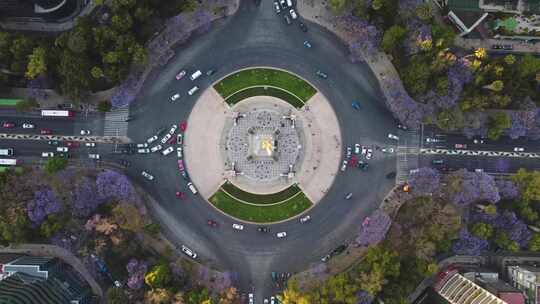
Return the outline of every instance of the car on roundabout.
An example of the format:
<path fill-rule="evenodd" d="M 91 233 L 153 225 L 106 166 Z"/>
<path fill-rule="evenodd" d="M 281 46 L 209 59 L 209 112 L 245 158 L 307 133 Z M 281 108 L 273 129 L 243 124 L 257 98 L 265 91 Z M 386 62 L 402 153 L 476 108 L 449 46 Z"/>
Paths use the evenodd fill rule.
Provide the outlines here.
<path fill-rule="evenodd" d="M 30 123 L 23 123 L 22 128 L 25 129 L 34 129 L 35 127 L 35 125 Z"/>
<path fill-rule="evenodd" d="M 277 238 L 284 238 L 288 235 L 287 234 L 284 230 L 283 232 L 279 232 L 276 234 Z"/>
<path fill-rule="evenodd" d="M 351 104 L 352 108 L 356 110 L 360 110 L 361 107 L 359 102 L 355 101 L 354 100 Z"/>
<path fill-rule="evenodd" d="M 147 139 L 147 144 L 151 144 L 152 143 L 158 139 L 158 136 L 156 135 L 153 136 Z"/>
<path fill-rule="evenodd" d="M 218 227 L 218 223 L 214 220 L 210 219 L 208 220 L 207 221 L 207 225 L 214 228 Z"/>
<path fill-rule="evenodd" d="M 346 194 L 345 199 L 346 200 L 350 200 L 351 199 L 353 194 L 351 193 L 353 192 L 350 192 Z"/>
<path fill-rule="evenodd" d="M 154 178 L 154 176 L 145 171 L 143 171 L 142 170 L 141 175 L 148 180 L 152 181 Z"/>
<path fill-rule="evenodd" d="M 320 78 L 327 79 L 328 77 L 328 75 L 320 70 L 317 70 L 316 73 L 316 75 L 320 77 Z"/>
<path fill-rule="evenodd" d="M 306 41 L 303 42 L 303 45 L 307 48 L 312 48 L 312 46 L 310 42 L 306 40 Z"/>
<path fill-rule="evenodd" d="M 311 219 L 310 215 L 307 215 L 301 218 L 300 218 L 299 222 L 303 224 L 309 222 Z"/>
<path fill-rule="evenodd" d="M 185 193 L 181 191 L 176 191 L 175 194 L 176 197 L 182 200 L 185 198 Z"/>
<path fill-rule="evenodd" d="M 244 226 L 240 224 L 234 223 L 233 222 L 232 227 L 233 229 L 241 231 L 244 229 Z"/>
<path fill-rule="evenodd" d="M 279 4 L 276 0 L 274 3 L 274 9 L 277 15 L 278 14 L 281 12 L 281 9 Z"/>
<path fill-rule="evenodd" d="M 179 99 L 180 98 L 180 94 L 178 93 L 175 94 L 170 97 L 171 102 L 172 101 L 175 101 Z"/>
<path fill-rule="evenodd" d="M 181 132 L 185 132 L 187 128 L 187 123 L 186 121 L 182 121 L 180 124 L 180 128 Z"/>
<path fill-rule="evenodd" d="M 186 75 L 186 71 L 184 70 L 181 71 L 177 74 L 175 78 L 177 79 L 175 80 L 180 80 Z"/>
<path fill-rule="evenodd" d="M 174 150 L 174 148 L 172 147 L 168 147 L 168 148 L 162 151 L 161 153 L 165 156 L 166 156 L 173 152 Z"/>
<path fill-rule="evenodd" d="M 269 232 L 269 227 L 263 226 L 261 226 L 256 229 L 258 230 L 256 231 L 265 233 Z"/>
<path fill-rule="evenodd" d="M 192 250 L 186 246 L 184 245 L 181 246 L 181 251 L 188 256 L 194 259 L 196 259 L 197 258 L 197 254 Z"/>
<path fill-rule="evenodd" d="M 150 149 L 151 152 L 155 152 L 160 151 L 163 147 L 163 146 L 159 144 L 155 146 Z"/>
<path fill-rule="evenodd" d="M 161 143 L 164 144 L 170 139 L 171 139 L 172 135 L 168 133 L 169 134 L 167 134 L 161 139 Z"/>
<path fill-rule="evenodd" d="M 342 163 L 340 170 L 341 171 L 343 172 L 346 171 L 347 165 L 348 165 L 348 161 L 346 160 L 345 159 Z"/>

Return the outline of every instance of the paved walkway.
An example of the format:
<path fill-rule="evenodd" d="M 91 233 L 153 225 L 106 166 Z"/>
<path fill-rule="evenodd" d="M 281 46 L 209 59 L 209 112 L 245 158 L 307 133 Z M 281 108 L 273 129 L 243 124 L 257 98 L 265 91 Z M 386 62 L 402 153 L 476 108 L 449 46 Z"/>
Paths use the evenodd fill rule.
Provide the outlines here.
<path fill-rule="evenodd" d="M 72 99 L 66 96 L 61 95 L 57 92 L 51 89 L 42 89 L 44 90 L 39 90 L 42 94 L 35 100 L 40 104 L 40 108 L 47 109 L 57 108 L 58 105 L 68 103 L 74 103 Z M 86 109 L 92 110 L 96 110 L 97 104 L 101 101 L 109 101 L 112 95 L 116 89 L 116 87 L 107 90 L 101 91 L 94 93 L 88 95 L 82 99 L 84 105 Z M 12 88 L 7 96 L 3 95 L 3 96 L 11 98 L 20 98 L 24 99 L 27 98 L 32 97 L 31 89 L 23 88 Z"/>
<path fill-rule="evenodd" d="M 100 296 L 98 297 L 103 298 L 103 291 L 99 285 L 90 274 L 79 259 L 70 252 L 58 246 L 46 244 L 19 244 L 17 245 L 11 245 L 7 247 L 0 248 L 0 253 L 17 253 L 35 256 L 49 256 L 56 257 L 60 259 L 71 266 L 82 275 L 82 276 L 90 286 L 94 294 Z"/>
<path fill-rule="evenodd" d="M 88 3 L 80 10 L 80 6 L 83 6 L 83 0 L 78 1 L 79 9 L 78 7 L 79 12 L 74 14 L 69 20 L 62 22 L 48 22 L 44 21 L 39 18 L 22 17 L 14 18 L 9 18 L 0 22 L 0 27 L 6 30 L 26 31 L 43 32 L 61 32 L 69 30 L 75 25 L 76 17 L 80 16 L 84 16 L 89 14 L 95 9 L 96 5 L 94 0 L 87 0 Z"/>

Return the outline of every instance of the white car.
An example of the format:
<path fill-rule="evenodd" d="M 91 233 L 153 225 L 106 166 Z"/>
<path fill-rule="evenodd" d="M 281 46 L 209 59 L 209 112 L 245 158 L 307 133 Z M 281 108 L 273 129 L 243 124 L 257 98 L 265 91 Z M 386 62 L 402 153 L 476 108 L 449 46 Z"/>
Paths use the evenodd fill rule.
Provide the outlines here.
<path fill-rule="evenodd" d="M 276 298 L 273 296 L 271 296 L 270 300 L 270 304 L 276 304 Z"/>
<path fill-rule="evenodd" d="M 96 145 L 96 144 L 92 142 L 89 142 L 85 143 L 85 146 L 88 147 L 95 147 Z"/>
<path fill-rule="evenodd" d="M 380 150 L 384 153 L 394 153 L 394 149 L 392 148 L 383 148 Z"/>
<path fill-rule="evenodd" d="M 154 179 L 154 176 L 153 176 L 147 172 L 146 171 L 142 171 L 141 174 L 144 177 L 148 180 L 150 180 L 150 181 Z"/>
<path fill-rule="evenodd" d="M 175 94 L 170 97 L 171 102 L 172 101 L 175 101 L 180 98 L 180 94 L 178 93 Z"/>
<path fill-rule="evenodd" d="M 197 86 L 195 86 L 188 91 L 188 95 L 190 95 L 190 96 L 196 93 L 199 89 L 199 87 Z"/>
<path fill-rule="evenodd" d="M 189 248 L 187 246 L 183 245 L 181 247 L 182 252 L 188 256 L 194 259 L 198 258 L 197 257 L 197 254 Z"/>
<path fill-rule="evenodd" d="M 243 230 L 244 228 L 244 226 L 240 224 L 235 224 L 237 223 L 233 224 L 232 225 L 233 229 L 239 230 Z"/>
<path fill-rule="evenodd" d="M 174 123 L 169 131 L 169 134 L 173 135 L 176 131 L 178 128 L 179 127 L 175 124 Z"/>
<path fill-rule="evenodd" d="M 361 149 L 360 144 L 355 144 L 354 153 L 356 154 L 360 154 Z"/>
<path fill-rule="evenodd" d="M 100 155 L 98 154 L 88 154 L 89 158 L 92 159 L 100 159 Z"/>
<path fill-rule="evenodd" d="M 35 128 L 35 125 L 30 123 L 23 123 L 23 126 L 22 124 L 23 129 L 31 129 Z"/>
<path fill-rule="evenodd" d="M 183 152 L 182 147 L 177 147 L 177 156 L 178 158 L 182 158 L 183 156 Z"/>
<path fill-rule="evenodd" d="M 349 145 L 346 149 L 346 155 L 347 159 L 350 159 L 352 154 L 352 149 Z"/>
<path fill-rule="evenodd" d="M 162 145 L 157 145 L 153 147 L 149 150 L 152 152 L 156 152 L 159 151 L 163 148 Z"/>
<path fill-rule="evenodd" d="M 137 152 L 141 154 L 145 154 L 150 153 L 150 149 L 146 148 L 142 148 L 144 149 L 138 149 Z"/>
<path fill-rule="evenodd" d="M 281 11 L 280 6 L 278 2 L 274 2 L 274 8 L 276 13 L 279 14 Z"/>
<path fill-rule="evenodd" d="M 368 158 L 368 160 L 372 158 L 372 149 L 367 149 L 366 158 L 367 160 Z"/>
<path fill-rule="evenodd" d="M 426 138 L 426 142 L 431 143 L 442 142 L 442 140 L 441 139 L 431 138 L 427 137 L 429 138 Z"/>
<path fill-rule="evenodd" d="M 248 296 L 249 300 L 249 304 L 254 304 L 254 297 L 253 293 L 249 293 Z"/>
<path fill-rule="evenodd" d="M 135 146 L 138 148 L 147 148 L 148 146 L 148 144 L 146 143 L 140 143 Z"/>
<path fill-rule="evenodd" d="M 388 136 L 389 139 L 398 140 L 399 140 L 399 137 L 393 134 L 389 133 Z"/>
<path fill-rule="evenodd" d="M 42 155 L 41 156 L 46 158 L 49 157 L 54 157 L 54 153 L 52 152 L 42 152 Z"/>
<path fill-rule="evenodd" d="M 168 148 L 162 151 L 161 153 L 165 156 L 169 154 L 174 151 L 174 148 L 172 147 L 168 147 Z"/>
<path fill-rule="evenodd" d="M 347 165 L 348 164 L 347 160 L 344 160 L 340 169 L 342 172 L 346 171 Z"/>
<path fill-rule="evenodd" d="M 289 12 L 293 20 L 297 19 L 298 16 L 297 15 L 295 11 L 293 10 L 295 9 L 290 9 L 290 10 Z"/>
<path fill-rule="evenodd" d="M 81 130 L 80 133 L 80 135 L 90 135 L 91 134 L 90 130 Z"/>
<path fill-rule="evenodd" d="M 277 238 L 285 238 L 287 235 L 287 233 L 285 232 L 279 232 L 276 234 Z"/>
<path fill-rule="evenodd" d="M 361 150 L 361 154 L 364 155 L 367 153 L 367 147 L 366 146 L 362 146 Z"/>
<path fill-rule="evenodd" d="M 310 215 L 307 215 L 301 218 L 300 219 L 300 223 L 305 223 L 311 220 L 311 219 Z"/>
<path fill-rule="evenodd" d="M 158 139 L 158 136 L 156 135 L 153 136 L 147 139 L 147 143 L 150 144 Z"/>
<path fill-rule="evenodd" d="M 514 147 L 514 151 L 517 152 L 523 152 L 524 150 L 524 148 L 522 147 Z"/>
<path fill-rule="evenodd" d="M 169 133 L 167 134 L 161 139 L 161 143 L 164 144 L 173 136 Z"/>
<path fill-rule="evenodd" d="M 68 147 L 58 147 L 56 148 L 57 152 L 68 152 Z"/>

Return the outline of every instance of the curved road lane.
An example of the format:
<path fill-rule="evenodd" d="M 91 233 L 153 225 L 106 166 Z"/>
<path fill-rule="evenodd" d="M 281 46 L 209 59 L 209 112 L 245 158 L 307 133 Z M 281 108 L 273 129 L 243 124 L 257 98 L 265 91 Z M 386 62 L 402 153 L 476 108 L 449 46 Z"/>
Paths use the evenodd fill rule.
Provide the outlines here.
<path fill-rule="evenodd" d="M 286 69 L 303 77 L 315 85 L 328 99 L 336 112 L 340 124 L 344 146 L 358 144 L 383 146 L 393 144 L 386 137 L 388 132 L 395 132 L 395 122 L 381 100 L 377 82 L 367 66 L 349 63 L 347 48 L 332 34 L 318 26 L 308 23 L 309 32 L 301 32 L 296 21 L 287 27 L 281 15 L 276 15 L 269 0 L 256 7 L 251 1 L 243 1 L 236 15 L 217 23 L 209 33 L 193 39 L 177 49 L 177 54 L 166 67 L 153 72 L 143 89 L 144 94 L 130 109 L 133 120 L 129 122 L 128 135 L 134 142 L 143 142 L 158 129 L 187 119 L 198 96 L 188 96 L 186 92 L 196 83 L 203 91 L 218 79 L 238 69 L 253 66 L 268 66 Z M 255 225 L 245 225 L 244 231 L 234 231 L 231 226 L 234 221 L 221 214 L 200 197 L 190 195 L 186 201 L 180 201 L 173 196 L 176 190 L 186 191 L 185 183 L 177 172 L 176 157 L 157 154 L 131 156 L 132 165 L 127 171 L 130 176 L 143 186 L 157 202 L 156 210 L 169 236 L 177 244 L 185 244 L 198 252 L 202 261 L 223 269 L 238 272 L 239 286 L 243 292 L 255 288 L 257 303 L 276 292 L 270 278 L 270 272 L 292 272 L 302 271 L 340 244 L 353 238 L 363 218 L 378 206 L 384 195 L 393 185 L 395 181 L 384 178 L 386 174 L 396 170 L 396 158 L 376 153 L 367 174 L 353 168 L 337 175 L 334 184 L 322 201 L 309 212 L 313 220 L 306 225 L 293 220 L 271 226 L 268 234 L 258 233 Z M 186 78 L 176 82 L 174 75 L 181 69 L 205 71 L 212 68 L 218 69 L 212 77 L 204 76 L 194 82 Z M 141 177 L 140 170 L 146 170 L 155 176 L 155 182 L 148 182 Z M 207 219 L 214 219 L 221 225 L 217 230 L 206 226 Z M 326 80 L 315 77 L 315 72 L 319 69 L 326 72 L 330 77 Z M 356 99 L 363 105 L 360 111 L 353 110 L 350 103 Z M 183 96 L 173 104 L 168 98 L 177 91 Z M 274 233 L 287 230 L 287 239 L 277 239 Z M 313 46 L 310 50 L 303 46 L 303 40 L 309 40 Z M 343 196 L 348 192 L 353 192 L 353 199 L 346 201 Z"/>

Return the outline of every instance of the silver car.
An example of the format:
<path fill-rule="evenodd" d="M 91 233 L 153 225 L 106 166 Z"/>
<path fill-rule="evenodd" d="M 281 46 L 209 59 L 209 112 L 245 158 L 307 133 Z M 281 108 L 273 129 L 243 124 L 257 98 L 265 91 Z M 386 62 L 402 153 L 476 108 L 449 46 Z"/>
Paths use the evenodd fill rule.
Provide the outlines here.
<path fill-rule="evenodd" d="M 156 135 L 153 136 L 147 139 L 147 143 L 150 144 L 158 139 L 158 136 Z"/>
<path fill-rule="evenodd" d="M 181 247 L 182 252 L 188 256 L 194 259 L 198 258 L 197 257 L 197 254 L 189 248 L 187 246 L 183 245 Z"/>
<path fill-rule="evenodd" d="M 150 180 L 150 181 L 154 179 L 154 176 L 145 171 L 142 171 L 141 173 L 143 177 L 144 177 L 148 180 Z"/>
<path fill-rule="evenodd" d="M 169 133 L 167 134 L 161 139 L 161 143 L 164 144 L 173 136 Z"/>
<path fill-rule="evenodd" d="M 156 152 L 159 151 L 163 148 L 162 145 L 158 145 L 153 147 L 149 150 L 152 152 Z"/>

